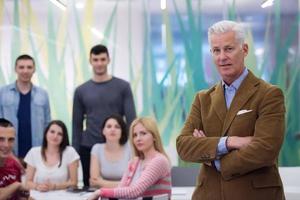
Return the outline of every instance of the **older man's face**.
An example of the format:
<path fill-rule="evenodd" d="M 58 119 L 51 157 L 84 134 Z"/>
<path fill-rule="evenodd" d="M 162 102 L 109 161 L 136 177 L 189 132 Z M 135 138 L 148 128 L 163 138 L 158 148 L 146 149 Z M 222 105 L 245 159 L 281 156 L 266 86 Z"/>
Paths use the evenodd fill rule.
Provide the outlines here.
<path fill-rule="evenodd" d="M 0 158 L 4 158 L 10 155 L 12 152 L 14 146 L 15 140 L 15 132 L 14 128 L 10 127 L 0 127 Z"/>
<path fill-rule="evenodd" d="M 235 32 L 231 31 L 221 34 L 213 34 L 211 37 L 211 54 L 212 52 L 214 62 L 220 75 L 225 82 L 229 85 L 241 75 L 243 71 L 244 67 L 244 59 L 248 52 L 248 44 L 241 44 L 236 40 L 235 36 Z"/>

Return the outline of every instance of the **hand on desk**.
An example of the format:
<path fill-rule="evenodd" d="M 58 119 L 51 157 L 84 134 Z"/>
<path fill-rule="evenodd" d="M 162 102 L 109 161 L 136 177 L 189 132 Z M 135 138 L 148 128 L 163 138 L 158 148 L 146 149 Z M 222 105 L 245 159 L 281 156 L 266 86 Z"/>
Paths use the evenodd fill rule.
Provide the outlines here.
<path fill-rule="evenodd" d="M 97 200 L 99 197 L 99 192 L 100 194 L 99 190 L 97 190 L 91 194 L 88 198 L 87 200 Z"/>
<path fill-rule="evenodd" d="M 51 190 L 55 190 L 55 184 L 54 184 L 49 181 L 48 181 L 44 183 L 37 183 L 36 187 L 35 188 L 36 190 L 42 192 L 46 192 Z"/>

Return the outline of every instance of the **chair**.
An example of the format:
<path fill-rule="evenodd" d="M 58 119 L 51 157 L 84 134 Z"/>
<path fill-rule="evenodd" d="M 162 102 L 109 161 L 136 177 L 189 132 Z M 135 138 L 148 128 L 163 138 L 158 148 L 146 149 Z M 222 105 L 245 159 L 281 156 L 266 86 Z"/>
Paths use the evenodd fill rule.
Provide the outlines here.
<path fill-rule="evenodd" d="M 195 167 L 181 167 L 174 166 L 171 170 L 172 183 L 172 187 L 193 187 L 196 185 L 197 177 L 199 172 L 199 168 Z"/>

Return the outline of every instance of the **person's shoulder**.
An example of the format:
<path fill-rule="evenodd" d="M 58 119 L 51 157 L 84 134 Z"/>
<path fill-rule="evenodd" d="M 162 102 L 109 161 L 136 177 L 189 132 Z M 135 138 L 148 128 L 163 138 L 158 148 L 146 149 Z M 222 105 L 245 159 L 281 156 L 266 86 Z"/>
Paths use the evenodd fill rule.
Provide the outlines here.
<path fill-rule="evenodd" d="M 75 148 L 69 145 L 67 145 L 62 154 L 62 160 L 63 160 L 62 162 L 66 164 L 68 164 L 72 163 L 72 162 L 77 160 L 81 158 L 80 157 L 76 150 L 75 149 Z"/>
<path fill-rule="evenodd" d="M 87 88 L 91 87 L 92 83 L 93 83 L 91 79 L 81 84 L 76 87 L 75 91 L 79 91 L 84 90 Z"/>
<path fill-rule="evenodd" d="M 47 91 L 43 88 L 39 86 L 33 84 L 32 86 L 33 90 L 34 90 L 37 92 L 46 94 L 45 93 L 47 94 Z"/>
<path fill-rule="evenodd" d="M 129 82 L 123 79 L 113 76 L 112 77 L 111 81 L 115 84 L 118 84 L 122 86 L 128 86 L 131 84 Z"/>
<path fill-rule="evenodd" d="M 40 147 L 42 146 L 35 146 L 37 147 L 32 147 L 29 151 L 28 153 L 41 153 L 42 148 Z"/>
<path fill-rule="evenodd" d="M 216 88 L 222 83 L 219 83 L 221 82 L 217 83 L 210 87 L 211 88 L 201 90 L 196 93 L 197 98 L 198 97 L 202 97 L 209 96 L 214 92 L 215 92 Z"/>
<path fill-rule="evenodd" d="M 65 149 L 64 152 L 64 153 L 68 154 L 72 154 L 76 153 L 77 155 L 77 152 L 73 146 L 68 145 Z"/>
<path fill-rule="evenodd" d="M 13 156 L 8 156 L 5 161 L 5 165 L 2 167 L 7 168 L 13 168 L 17 169 L 21 171 L 22 170 L 22 166 L 20 162 L 17 157 Z"/>
<path fill-rule="evenodd" d="M 10 87 L 14 84 L 5 84 L 7 85 L 0 86 L 0 90 L 5 90 L 3 89 L 12 88 Z"/>
<path fill-rule="evenodd" d="M 276 85 L 274 85 L 256 76 L 250 71 L 249 75 L 248 76 L 248 82 L 253 85 L 256 89 L 256 91 L 257 97 L 263 100 L 267 100 L 270 98 L 278 98 L 282 100 L 284 99 L 284 94 L 282 90 Z"/>
<path fill-rule="evenodd" d="M 0 87 L 0 92 L 7 92 L 5 91 L 10 90 L 16 88 L 15 83 L 9 83 L 11 84 L 7 84 Z"/>
<path fill-rule="evenodd" d="M 97 143 L 93 145 L 92 150 L 94 151 L 98 151 L 100 149 L 104 148 L 104 143 Z"/>
<path fill-rule="evenodd" d="M 128 161 L 129 168 L 133 165 L 137 164 L 140 160 L 141 159 L 137 156 L 133 156 L 135 157 L 131 158 L 129 162 Z"/>
<path fill-rule="evenodd" d="M 150 161 L 152 162 L 161 166 L 161 165 L 165 165 L 169 166 L 170 164 L 170 163 L 167 157 L 161 153 L 159 153 Z"/>
<path fill-rule="evenodd" d="M 283 93 L 283 91 L 276 85 L 270 84 L 272 83 L 267 82 L 261 78 L 256 77 L 258 82 L 259 90 L 264 94 L 272 93 L 275 92 L 279 93 Z"/>
<path fill-rule="evenodd" d="M 41 147 L 31 147 L 27 153 L 26 154 L 24 158 L 24 160 L 27 164 L 28 161 L 32 161 L 32 159 L 36 159 L 39 158 L 37 159 L 41 158 L 38 156 L 41 155 Z"/>

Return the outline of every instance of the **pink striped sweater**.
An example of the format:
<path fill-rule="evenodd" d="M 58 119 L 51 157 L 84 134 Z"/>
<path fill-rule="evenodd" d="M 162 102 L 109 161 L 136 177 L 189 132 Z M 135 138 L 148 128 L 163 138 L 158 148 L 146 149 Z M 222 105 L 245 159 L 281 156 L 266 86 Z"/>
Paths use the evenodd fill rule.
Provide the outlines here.
<path fill-rule="evenodd" d="M 139 177 L 133 183 L 132 180 L 138 168 L 140 169 L 142 168 L 137 166 L 141 165 L 140 159 L 136 158 L 130 162 L 127 170 L 124 174 L 121 181 L 120 185 L 116 188 L 101 188 L 99 192 L 101 197 L 121 198 L 125 198 L 130 199 L 141 197 L 151 196 L 163 194 L 168 194 L 170 199 L 171 193 L 171 167 L 169 161 L 163 154 L 159 153 L 151 160 L 150 160 L 141 172 Z"/>

